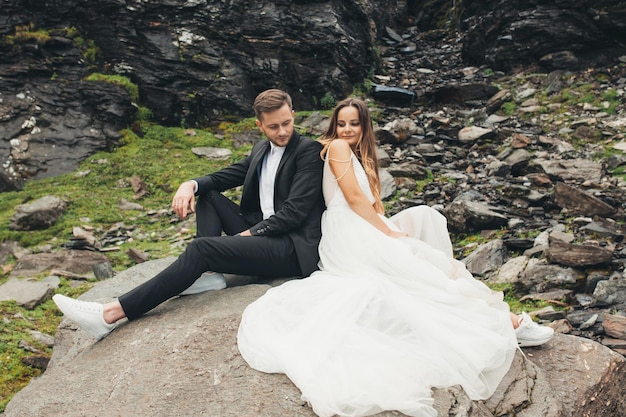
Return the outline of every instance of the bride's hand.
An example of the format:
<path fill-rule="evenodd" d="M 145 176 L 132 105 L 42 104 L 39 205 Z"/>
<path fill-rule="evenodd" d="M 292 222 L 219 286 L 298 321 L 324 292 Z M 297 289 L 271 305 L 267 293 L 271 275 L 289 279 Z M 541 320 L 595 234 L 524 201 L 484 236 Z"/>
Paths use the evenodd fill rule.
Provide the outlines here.
<path fill-rule="evenodd" d="M 409 235 L 408 234 L 404 232 L 391 230 L 387 235 L 394 238 L 398 238 L 409 237 Z"/>

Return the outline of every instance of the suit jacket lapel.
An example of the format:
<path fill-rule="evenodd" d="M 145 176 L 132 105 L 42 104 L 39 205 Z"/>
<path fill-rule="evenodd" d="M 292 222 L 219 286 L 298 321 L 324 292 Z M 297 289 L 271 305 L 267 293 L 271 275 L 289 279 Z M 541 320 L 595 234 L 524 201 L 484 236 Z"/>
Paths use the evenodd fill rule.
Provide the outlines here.
<path fill-rule="evenodd" d="M 253 155 L 250 167 L 249 172 L 254 172 L 256 176 L 257 182 L 260 175 L 262 164 L 263 159 L 269 150 L 270 148 L 270 144 L 267 140 L 266 146 L 260 147 L 258 152 L 254 155 Z"/>
<path fill-rule="evenodd" d="M 278 174 L 287 161 L 293 156 L 293 151 L 297 146 L 300 139 L 299 135 L 294 132 L 289 142 L 279 163 L 277 171 L 277 177 L 278 179 Z"/>

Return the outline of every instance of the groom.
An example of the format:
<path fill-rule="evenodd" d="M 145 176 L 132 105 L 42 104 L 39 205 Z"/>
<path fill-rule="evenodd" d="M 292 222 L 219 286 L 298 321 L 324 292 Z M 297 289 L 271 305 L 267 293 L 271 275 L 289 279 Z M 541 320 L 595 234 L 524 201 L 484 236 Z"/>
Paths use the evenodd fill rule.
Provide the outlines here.
<path fill-rule="evenodd" d="M 291 97 L 285 91 L 270 89 L 259 94 L 253 104 L 257 126 L 267 139 L 256 144 L 248 157 L 221 170 L 181 184 L 173 199 L 172 208 L 182 218 L 195 210 L 197 214 L 197 236 L 175 262 L 154 277 L 110 303 L 103 305 L 75 300 L 61 295 L 55 295 L 54 300 L 66 316 L 73 320 L 94 337 L 100 339 L 113 330 L 116 321 L 124 317 L 133 320 L 170 298 L 182 293 L 207 271 L 269 277 L 307 276 L 317 269 L 319 240 L 321 236 L 321 215 L 325 207 L 321 190 L 323 162 L 320 157 L 321 144 L 295 132 Z M 220 192 L 243 185 L 240 206 L 224 197 Z"/>

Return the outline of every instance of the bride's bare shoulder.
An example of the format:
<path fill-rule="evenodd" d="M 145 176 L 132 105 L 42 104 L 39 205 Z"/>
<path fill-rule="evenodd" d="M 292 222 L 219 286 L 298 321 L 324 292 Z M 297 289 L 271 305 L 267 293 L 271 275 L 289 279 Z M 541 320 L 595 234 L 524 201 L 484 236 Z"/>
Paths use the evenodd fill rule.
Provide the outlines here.
<path fill-rule="evenodd" d="M 349 144 L 346 140 L 342 139 L 334 139 L 329 145 L 328 151 L 329 153 L 329 157 L 333 159 L 345 159 L 349 157 L 352 152 Z"/>

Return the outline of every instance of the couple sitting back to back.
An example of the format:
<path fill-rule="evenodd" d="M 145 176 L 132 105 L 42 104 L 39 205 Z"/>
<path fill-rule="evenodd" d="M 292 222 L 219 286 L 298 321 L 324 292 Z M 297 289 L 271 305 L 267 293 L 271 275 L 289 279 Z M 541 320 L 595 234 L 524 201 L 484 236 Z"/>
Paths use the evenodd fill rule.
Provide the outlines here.
<path fill-rule="evenodd" d="M 53 298 L 63 313 L 98 340 L 110 333 L 122 317 L 133 320 L 172 297 L 214 287 L 224 273 L 278 277 L 304 277 L 273 288 L 245 309 L 238 334 L 238 345 L 244 359 L 259 371 L 284 373 L 302 390 L 302 396 L 319 416 L 363 416 L 386 410 L 398 410 L 410 416 L 435 416 L 430 389 L 460 384 L 472 399 L 489 398 L 507 371 L 517 348 L 545 344 L 554 335 L 551 328 L 537 325 L 527 314 L 512 314 L 501 296 L 473 278 L 461 262 L 454 259 L 445 217 L 427 205 L 409 208 L 387 219 L 383 214 L 372 120 L 366 103 L 353 97 L 342 101 L 334 109 L 327 132 L 316 142 L 295 132 L 291 97 L 281 90 L 273 89 L 260 93 L 253 104 L 257 126 L 267 139 L 255 144 L 249 156 L 225 169 L 181 184 L 172 201 L 172 208 L 181 218 L 196 210 L 197 235 L 177 260 L 159 274 L 109 304 L 79 301 L 57 294 Z M 222 191 L 244 185 L 239 206 L 222 195 Z"/>

